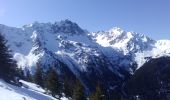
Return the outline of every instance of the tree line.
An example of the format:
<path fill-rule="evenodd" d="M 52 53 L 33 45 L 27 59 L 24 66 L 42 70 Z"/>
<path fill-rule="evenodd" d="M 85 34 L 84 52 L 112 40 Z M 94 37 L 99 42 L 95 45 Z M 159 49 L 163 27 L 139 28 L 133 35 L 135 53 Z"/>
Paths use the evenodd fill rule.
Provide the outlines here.
<path fill-rule="evenodd" d="M 40 66 L 37 66 L 36 70 L 34 74 L 35 75 L 31 75 L 29 71 L 27 73 L 28 76 L 24 76 L 27 78 L 24 78 L 28 81 L 35 83 L 39 85 L 45 89 L 46 89 L 48 93 L 52 95 L 54 97 L 58 96 L 62 96 L 63 92 L 65 95 L 65 96 L 73 98 L 71 99 L 74 100 L 87 100 L 87 98 L 88 96 L 89 100 L 106 100 L 103 97 L 102 91 L 100 86 L 99 83 L 96 87 L 96 90 L 92 93 L 90 94 L 92 95 L 87 96 L 86 91 L 85 88 L 79 79 L 76 79 L 76 83 L 71 85 L 67 85 L 72 83 L 68 82 L 70 81 L 65 80 L 64 82 L 59 80 L 59 76 L 56 71 L 55 68 L 49 67 L 49 68 L 45 73 L 43 70 Z M 73 86 L 71 87 L 68 86 Z"/>

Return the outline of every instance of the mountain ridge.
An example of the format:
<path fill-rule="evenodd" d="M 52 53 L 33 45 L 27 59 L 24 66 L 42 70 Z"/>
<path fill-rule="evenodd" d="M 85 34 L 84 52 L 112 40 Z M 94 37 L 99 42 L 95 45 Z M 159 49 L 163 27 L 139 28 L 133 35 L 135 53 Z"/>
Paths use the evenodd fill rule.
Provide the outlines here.
<path fill-rule="evenodd" d="M 91 33 L 85 30 L 80 28 L 77 24 L 68 20 L 52 23 L 40 23 L 36 22 L 32 24 L 26 25 L 21 28 L 10 27 L 2 25 L 0 25 L 0 31 L 5 37 L 8 41 L 7 44 L 9 45 L 15 60 L 17 61 L 18 67 L 20 67 L 24 70 L 30 70 L 33 75 L 37 63 L 40 64 L 43 69 L 46 70 L 50 67 L 55 67 L 58 73 L 58 74 L 69 75 L 79 78 L 84 85 L 89 89 L 94 89 L 96 83 L 99 81 L 107 88 L 113 87 L 123 80 L 125 80 L 127 76 L 125 74 L 131 75 L 140 67 L 151 58 L 154 58 L 162 56 L 169 56 L 170 48 L 166 46 L 170 44 L 169 40 L 164 40 L 156 41 L 142 34 L 137 33 L 133 32 L 127 32 L 119 28 L 112 28 L 110 31 L 94 32 Z M 67 70 L 67 73 L 63 72 Z"/>

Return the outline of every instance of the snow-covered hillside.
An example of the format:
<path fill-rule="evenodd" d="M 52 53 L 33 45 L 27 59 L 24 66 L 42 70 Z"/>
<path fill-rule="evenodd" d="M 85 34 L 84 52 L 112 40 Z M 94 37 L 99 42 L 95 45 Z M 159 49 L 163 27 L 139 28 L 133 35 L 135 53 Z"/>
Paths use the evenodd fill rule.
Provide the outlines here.
<path fill-rule="evenodd" d="M 58 74 L 66 75 L 71 77 L 72 76 L 78 77 L 81 81 L 87 88 L 95 86 L 95 82 L 99 81 L 103 83 L 107 87 L 115 86 L 116 82 L 121 80 L 125 78 L 125 72 L 133 74 L 136 69 L 135 64 L 137 62 L 137 69 L 144 64 L 148 59 L 163 56 L 169 56 L 170 50 L 170 40 L 163 40 L 157 41 L 152 39 L 148 37 L 143 34 L 132 32 L 127 32 L 119 28 L 113 28 L 107 31 L 94 32 L 92 33 L 80 28 L 77 24 L 72 22 L 68 20 L 58 22 L 52 23 L 41 23 L 35 22 L 31 24 L 26 25 L 21 28 L 10 27 L 4 25 L 0 25 L 0 33 L 2 33 L 8 41 L 7 44 L 9 45 L 15 60 L 17 61 L 18 67 L 20 67 L 24 70 L 30 70 L 32 74 L 38 63 L 42 68 L 43 66 L 44 71 L 48 69 L 48 67 L 53 67 L 57 70 Z"/>
<path fill-rule="evenodd" d="M 49 95 L 45 94 L 45 90 L 44 90 L 39 86 L 35 84 L 20 80 L 20 82 L 24 85 L 21 87 L 15 86 L 7 83 L 2 80 L 0 80 L 0 91 L 1 97 L 0 95 L 0 100 L 59 100 Z M 67 98 L 63 97 L 62 96 L 61 100 L 68 100 Z"/>

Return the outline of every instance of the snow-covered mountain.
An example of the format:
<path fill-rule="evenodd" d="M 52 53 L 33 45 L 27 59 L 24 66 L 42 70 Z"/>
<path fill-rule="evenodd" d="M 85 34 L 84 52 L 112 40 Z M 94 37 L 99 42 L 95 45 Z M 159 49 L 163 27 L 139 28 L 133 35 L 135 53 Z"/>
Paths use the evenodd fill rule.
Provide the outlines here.
<path fill-rule="evenodd" d="M 119 28 L 113 28 L 108 31 L 104 31 L 96 32 L 91 33 L 86 30 L 80 28 L 77 24 L 72 22 L 68 20 L 52 23 L 41 23 L 35 22 L 31 24 L 26 25 L 21 28 L 10 27 L 4 25 L 0 25 L 0 33 L 2 33 L 8 41 L 7 43 L 12 51 L 14 58 L 17 62 L 18 66 L 25 70 L 29 70 L 33 73 L 36 66 L 39 64 L 43 67 L 44 71 L 48 69 L 48 67 L 53 67 L 57 69 L 58 74 L 63 75 L 78 77 L 86 87 L 94 87 L 96 82 L 100 81 L 107 87 L 115 86 L 118 82 L 125 79 L 125 73 L 133 74 L 135 70 L 144 64 L 148 59 L 163 56 L 169 56 L 170 50 L 170 40 L 163 40 L 157 41 L 150 38 L 142 34 L 137 33 L 133 32 L 127 32 Z"/>
<path fill-rule="evenodd" d="M 168 56 L 170 52 L 170 46 L 169 48 L 170 42 L 170 40 L 159 40 L 157 41 L 152 39 L 148 37 L 143 34 L 141 34 L 133 32 L 127 32 L 119 28 L 116 27 L 109 30 L 110 31 L 105 31 L 94 33 L 92 33 L 93 37 L 96 41 L 96 43 L 97 43 L 104 47 L 110 47 L 119 51 L 124 55 L 129 55 L 133 56 L 132 58 L 138 65 L 138 67 L 140 67 L 145 63 L 148 58 L 153 58 L 167 55 Z"/>

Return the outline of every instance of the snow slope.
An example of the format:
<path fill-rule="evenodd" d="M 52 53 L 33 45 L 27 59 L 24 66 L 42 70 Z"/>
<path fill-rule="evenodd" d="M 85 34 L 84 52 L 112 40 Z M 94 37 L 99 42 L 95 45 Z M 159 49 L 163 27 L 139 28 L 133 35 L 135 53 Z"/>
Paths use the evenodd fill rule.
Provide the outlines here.
<path fill-rule="evenodd" d="M 46 91 L 42 89 L 42 88 L 35 84 L 20 80 L 22 81 L 19 82 L 23 83 L 23 86 L 22 87 L 18 87 L 7 83 L 2 80 L 0 80 L 0 91 L 1 97 L 0 95 L 0 100 L 58 100 L 54 98 L 53 97 L 43 93 Z M 60 99 L 62 100 L 68 100 L 68 99 L 64 97 L 62 98 Z"/>

